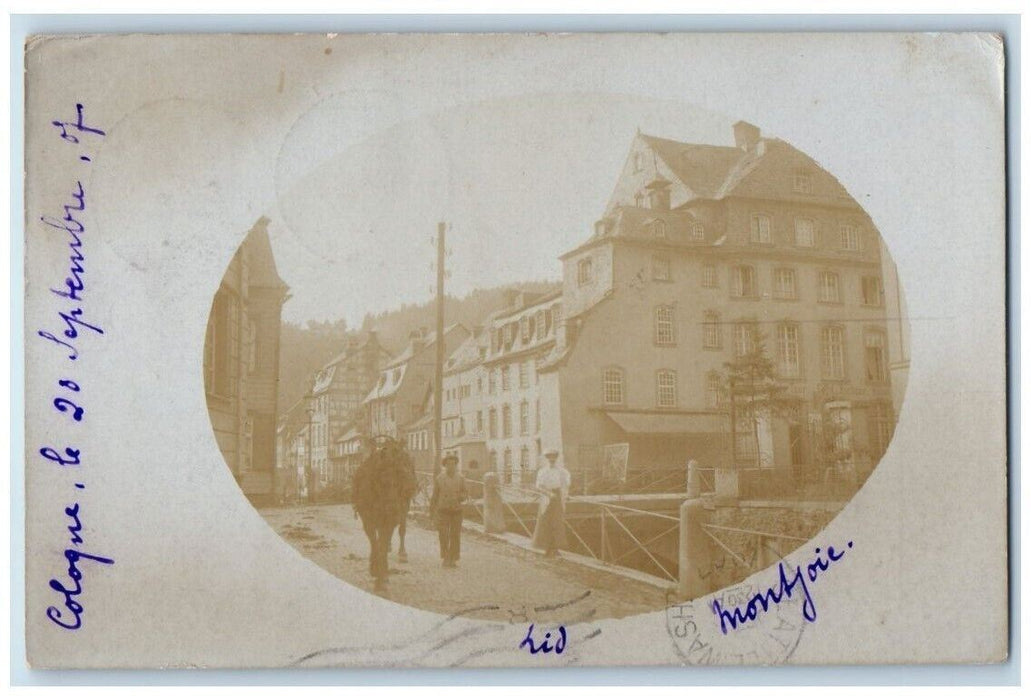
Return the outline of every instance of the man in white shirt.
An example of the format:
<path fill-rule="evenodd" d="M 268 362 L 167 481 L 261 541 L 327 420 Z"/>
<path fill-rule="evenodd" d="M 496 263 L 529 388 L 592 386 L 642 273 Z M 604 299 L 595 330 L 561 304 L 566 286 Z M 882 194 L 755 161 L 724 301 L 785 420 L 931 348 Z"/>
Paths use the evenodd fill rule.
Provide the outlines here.
<path fill-rule="evenodd" d="M 536 479 L 536 487 L 541 495 L 541 502 L 532 545 L 545 551 L 545 557 L 552 558 L 557 556 L 558 550 L 564 547 L 566 543 L 564 513 L 565 504 L 571 480 L 570 473 L 563 467 L 557 465 L 558 451 L 552 449 L 544 454 L 549 463 L 538 471 Z"/>

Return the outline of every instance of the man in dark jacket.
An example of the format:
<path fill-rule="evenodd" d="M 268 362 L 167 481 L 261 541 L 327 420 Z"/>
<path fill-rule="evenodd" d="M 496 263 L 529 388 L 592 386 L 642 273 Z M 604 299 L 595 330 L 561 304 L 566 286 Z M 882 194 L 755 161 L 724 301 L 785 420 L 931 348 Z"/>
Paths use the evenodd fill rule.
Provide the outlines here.
<path fill-rule="evenodd" d="M 449 453 L 443 459 L 444 472 L 435 477 L 430 507 L 437 523 L 442 563 L 444 567 L 455 568 L 460 555 L 460 541 L 463 516 L 462 505 L 467 496 L 465 480 L 457 471 L 458 457 L 453 453 Z"/>

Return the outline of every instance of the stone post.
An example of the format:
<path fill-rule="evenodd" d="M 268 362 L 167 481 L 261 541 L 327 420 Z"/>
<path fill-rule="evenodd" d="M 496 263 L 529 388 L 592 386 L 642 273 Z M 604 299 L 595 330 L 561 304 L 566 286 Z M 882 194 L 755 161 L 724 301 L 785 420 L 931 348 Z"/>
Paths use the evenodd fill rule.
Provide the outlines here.
<path fill-rule="evenodd" d="M 505 523 L 504 506 L 500 488 L 498 475 L 492 471 L 484 475 L 483 504 L 483 516 L 484 532 L 496 534 L 505 532 L 507 528 Z"/>
<path fill-rule="evenodd" d="M 709 520 L 702 499 L 694 498 L 685 501 L 680 509 L 679 564 L 679 582 L 678 591 L 680 596 L 687 600 L 692 600 L 710 592 L 712 587 L 711 583 L 712 565 L 708 537 L 701 527 Z"/>
<path fill-rule="evenodd" d="M 701 485 L 698 461 L 692 459 L 688 461 L 687 470 L 687 481 L 686 490 L 688 499 L 692 499 L 700 497 L 701 493 Z"/>

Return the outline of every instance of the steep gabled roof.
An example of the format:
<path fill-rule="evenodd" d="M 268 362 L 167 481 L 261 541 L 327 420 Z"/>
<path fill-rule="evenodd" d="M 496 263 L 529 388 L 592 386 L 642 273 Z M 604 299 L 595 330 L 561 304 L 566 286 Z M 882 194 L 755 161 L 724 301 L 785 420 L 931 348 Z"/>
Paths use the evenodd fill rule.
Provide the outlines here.
<path fill-rule="evenodd" d="M 640 137 L 687 188 L 698 198 L 715 198 L 731 172 L 746 154 L 742 149 L 735 147 L 685 143 L 641 133 Z"/>
<path fill-rule="evenodd" d="M 287 285 L 279 276 L 268 234 L 269 219 L 263 216 L 258 219 L 245 238 L 242 246 L 246 248 L 249 259 L 249 285 L 257 287 L 288 289 Z"/>

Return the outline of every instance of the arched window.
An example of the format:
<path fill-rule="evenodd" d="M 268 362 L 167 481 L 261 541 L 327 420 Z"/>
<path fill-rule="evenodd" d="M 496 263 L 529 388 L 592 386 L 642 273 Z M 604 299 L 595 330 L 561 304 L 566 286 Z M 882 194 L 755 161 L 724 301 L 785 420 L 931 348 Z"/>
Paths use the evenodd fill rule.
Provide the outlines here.
<path fill-rule="evenodd" d="M 610 367 L 603 370 L 602 382 L 603 396 L 603 402 L 607 405 L 620 405 L 624 403 L 625 397 L 624 371 L 620 368 L 616 367 Z"/>
<path fill-rule="evenodd" d="M 757 296 L 755 270 L 752 266 L 746 265 L 741 265 L 733 268 L 733 279 L 732 292 L 733 296 L 741 298 L 749 298 Z"/>
<path fill-rule="evenodd" d="M 670 346 L 675 344 L 676 340 L 674 316 L 673 306 L 668 305 L 661 305 L 656 307 L 654 312 L 655 324 L 655 345 Z"/>
<path fill-rule="evenodd" d="M 660 369 L 656 375 L 656 400 L 657 406 L 664 408 L 675 408 L 677 403 L 676 371 L 668 369 Z"/>

